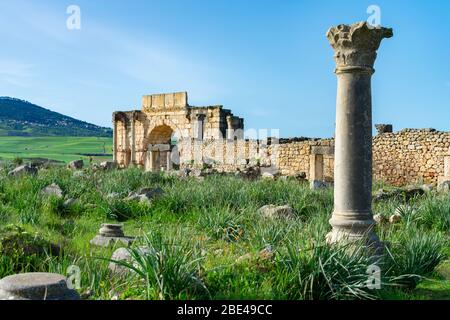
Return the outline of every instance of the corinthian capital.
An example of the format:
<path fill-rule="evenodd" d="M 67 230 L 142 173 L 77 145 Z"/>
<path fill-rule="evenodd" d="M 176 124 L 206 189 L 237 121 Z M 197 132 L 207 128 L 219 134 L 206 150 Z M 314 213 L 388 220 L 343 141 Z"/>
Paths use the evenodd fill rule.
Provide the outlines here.
<path fill-rule="evenodd" d="M 352 25 L 346 25 L 342 24 L 329 29 L 326 35 L 331 45 L 335 52 L 334 56 L 337 68 L 336 73 L 357 69 L 372 72 L 378 49 L 381 43 L 382 39 L 393 37 L 393 29 L 380 27 L 374 27 L 365 22 L 360 22 Z"/>

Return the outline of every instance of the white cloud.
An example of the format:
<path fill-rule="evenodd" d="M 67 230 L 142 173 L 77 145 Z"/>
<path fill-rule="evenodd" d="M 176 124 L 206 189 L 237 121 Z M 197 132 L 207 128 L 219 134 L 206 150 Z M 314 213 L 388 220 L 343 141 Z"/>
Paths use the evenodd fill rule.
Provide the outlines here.
<path fill-rule="evenodd" d="M 33 69 L 33 65 L 19 61 L 14 60 L 0 59 L 0 82 L 11 85 L 25 87 L 29 86 L 29 81 L 34 75 L 32 69 Z"/>
<path fill-rule="evenodd" d="M 92 20 L 83 23 L 81 31 L 70 31 L 66 29 L 65 19 L 67 18 L 66 12 L 43 4 L 26 2 L 19 0 L 5 3 L 0 13 L 0 19 L 7 19 L 19 29 L 14 31 L 16 36 L 22 38 L 22 42 L 34 41 L 41 36 L 51 40 L 59 57 L 66 56 L 68 60 L 88 63 L 105 67 L 106 69 L 117 72 L 123 75 L 123 81 L 127 81 L 127 77 L 141 82 L 151 90 L 188 90 L 196 96 L 206 100 L 224 93 L 225 89 L 221 86 L 220 75 L 227 72 L 225 68 L 216 65 L 212 65 L 197 56 L 195 52 L 188 54 L 188 50 L 177 43 L 160 38 L 158 34 L 143 34 L 137 35 L 120 29 L 111 22 L 97 23 Z M 90 82 L 88 78 L 76 80 L 80 82 Z M 82 17 L 89 14 L 84 15 L 83 6 L 81 6 Z"/>

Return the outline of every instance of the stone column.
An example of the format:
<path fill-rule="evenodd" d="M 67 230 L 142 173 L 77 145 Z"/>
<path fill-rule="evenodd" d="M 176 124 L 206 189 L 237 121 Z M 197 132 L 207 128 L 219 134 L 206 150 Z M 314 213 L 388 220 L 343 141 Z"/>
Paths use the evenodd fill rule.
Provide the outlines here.
<path fill-rule="evenodd" d="M 116 113 L 113 113 L 112 119 L 113 125 L 113 161 L 116 162 L 117 162 L 117 128 Z"/>
<path fill-rule="evenodd" d="M 136 146 L 135 127 L 135 120 L 136 116 L 135 112 L 132 112 L 131 117 L 131 165 L 135 165 L 136 163 Z"/>
<path fill-rule="evenodd" d="M 330 223 L 334 229 L 327 235 L 328 243 L 344 242 L 365 239 L 368 246 L 379 248 L 379 239 L 372 230 L 374 223 L 371 207 L 372 197 L 372 124 L 371 77 L 374 72 L 373 66 L 377 55 L 377 51 L 383 38 L 389 38 L 393 36 L 392 29 L 371 26 L 365 22 L 361 22 L 351 25 L 341 25 L 331 28 L 327 33 L 327 37 L 335 52 L 336 71 L 338 81 L 336 115 L 334 187 L 334 209 Z"/>

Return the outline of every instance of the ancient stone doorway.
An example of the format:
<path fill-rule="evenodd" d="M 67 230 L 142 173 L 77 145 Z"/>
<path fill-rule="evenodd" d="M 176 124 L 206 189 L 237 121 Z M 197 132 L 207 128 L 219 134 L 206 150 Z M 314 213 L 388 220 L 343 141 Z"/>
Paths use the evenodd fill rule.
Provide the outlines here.
<path fill-rule="evenodd" d="M 171 127 L 166 125 L 162 125 L 154 128 L 151 132 L 148 139 L 147 154 L 145 163 L 145 167 L 146 171 L 150 171 L 154 172 L 165 171 L 171 170 L 173 167 L 172 156 L 172 150 L 176 144 L 176 140 L 174 138 L 174 132 Z"/>

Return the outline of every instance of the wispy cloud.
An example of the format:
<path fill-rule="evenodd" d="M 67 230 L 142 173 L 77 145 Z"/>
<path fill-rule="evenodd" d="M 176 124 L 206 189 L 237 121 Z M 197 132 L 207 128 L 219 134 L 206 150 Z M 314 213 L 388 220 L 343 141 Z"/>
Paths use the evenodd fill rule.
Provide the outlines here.
<path fill-rule="evenodd" d="M 65 20 L 67 16 L 65 11 L 55 9 L 44 4 L 26 2 L 19 0 L 11 4 L 6 3 L 0 18 L 9 19 L 20 19 L 18 27 L 24 30 L 15 31 L 23 42 L 34 42 L 38 38 L 43 37 L 52 41 L 52 49 L 56 50 L 59 58 L 65 57 L 72 62 L 76 61 L 81 64 L 86 63 L 99 66 L 123 76 L 125 81 L 129 79 L 141 82 L 151 90 L 187 90 L 200 97 L 207 99 L 224 93 L 225 89 L 221 86 L 220 75 L 227 71 L 219 66 L 211 64 L 199 57 L 195 52 L 187 53 L 187 49 L 178 44 L 162 38 L 157 34 L 135 35 L 118 28 L 108 21 L 104 22 L 89 21 L 82 24 L 81 31 L 70 31 L 66 29 Z M 86 79 L 76 79 L 80 83 L 89 83 L 91 75 L 86 75 Z M 109 84 L 97 83 L 97 86 L 109 86 Z M 91 50 L 83 50 L 87 46 Z M 80 12 L 84 13 L 82 5 Z"/>
<path fill-rule="evenodd" d="M 29 80 L 34 76 L 33 71 L 33 65 L 19 61 L 11 60 L 4 60 L 0 59 L 0 82 L 11 85 L 25 87 L 29 86 Z"/>

